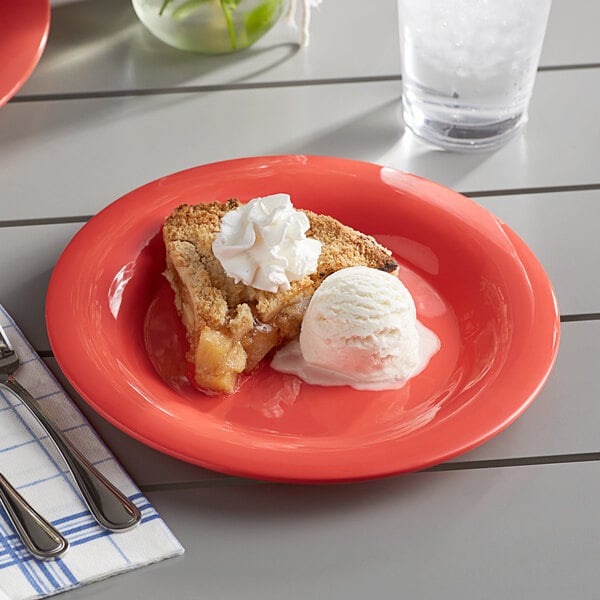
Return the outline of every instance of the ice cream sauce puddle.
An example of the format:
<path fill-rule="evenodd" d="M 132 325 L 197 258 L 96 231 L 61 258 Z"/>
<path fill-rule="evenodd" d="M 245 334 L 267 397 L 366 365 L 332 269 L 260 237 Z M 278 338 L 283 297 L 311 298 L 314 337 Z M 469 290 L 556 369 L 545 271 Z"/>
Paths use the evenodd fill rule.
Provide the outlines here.
<path fill-rule="evenodd" d="M 418 363 L 409 377 L 400 379 L 365 381 L 357 382 L 353 377 L 314 365 L 306 362 L 302 354 L 299 341 L 293 340 L 277 352 L 272 359 L 271 368 L 279 372 L 296 375 L 308 384 L 327 386 L 340 386 L 347 385 L 357 390 L 366 390 L 377 391 L 399 389 L 405 386 L 408 381 L 423 371 L 427 367 L 432 357 L 440 350 L 440 340 L 436 334 L 417 320 L 416 325 L 419 336 L 419 346 Z"/>

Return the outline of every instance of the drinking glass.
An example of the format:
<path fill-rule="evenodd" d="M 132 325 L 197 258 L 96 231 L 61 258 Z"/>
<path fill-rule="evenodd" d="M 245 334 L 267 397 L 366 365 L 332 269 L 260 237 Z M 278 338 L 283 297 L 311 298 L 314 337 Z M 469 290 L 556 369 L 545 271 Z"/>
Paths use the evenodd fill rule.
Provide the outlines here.
<path fill-rule="evenodd" d="M 402 96 L 404 121 L 416 134 L 440 146 L 453 149 L 483 149 L 496 147 L 512 136 L 526 121 L 552 0 L 398 0 L 398 9 L 403 91 Z"/>

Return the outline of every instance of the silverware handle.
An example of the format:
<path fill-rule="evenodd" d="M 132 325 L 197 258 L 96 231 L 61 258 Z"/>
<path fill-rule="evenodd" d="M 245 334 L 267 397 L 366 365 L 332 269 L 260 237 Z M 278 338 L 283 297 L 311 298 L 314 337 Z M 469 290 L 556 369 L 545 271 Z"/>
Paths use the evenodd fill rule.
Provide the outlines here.
<path fill-rule="evenodd" d="M 64 553 L 68 547 L 68 542 L 58 531 L 30 506 L 27 502 L 7 480 L 4 476 L 0 473 L 0 498 L 18 534 L 29 552 L 37 558 L 48 559 L 56 558 Z"/>
<path fill-rule="evenodd" d="M 52 439 L 65 460 L 80 490 L 91 513 L 99 524 L 106 529 L 112 531 L 123 531 L 134 527 L 141 519 L 140 511 L 133 503 L 98 471 L 43 412 L 36 401 L 31 395 L 12 375 L 2 382 L 18 396 L 40 423 Z"/>

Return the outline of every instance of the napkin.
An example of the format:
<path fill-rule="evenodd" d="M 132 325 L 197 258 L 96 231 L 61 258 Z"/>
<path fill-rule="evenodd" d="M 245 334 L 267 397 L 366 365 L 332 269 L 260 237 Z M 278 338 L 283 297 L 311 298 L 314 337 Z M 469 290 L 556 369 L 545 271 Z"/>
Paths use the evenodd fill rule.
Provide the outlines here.
<path fill-rule="evenodd" d="M 95 581 L 182 554 L 183 548 L 148 500 L 135 485 L 31 346 L 4 308 L 0 304 L 0 322 L 19 356 L 21 366 L 16 375 L 17 379 L 37 400 L 50 417 L 95 466 L 136 504 L 142 513 L 142 521 L 137 527 L 127 532 L 111 533 L 100 527 L 91 516 L 66 466 L 50 438 L 22 404 L 6 387 L 0 385 L 0 470 L 26 500 L 68 539 L 70 547 L 61 558 L 49 561 L 36 560 L 27 551 L 16 534 L 4 510 L 0 506 L 0 600 L 21 600 L 45 597 Z"/>

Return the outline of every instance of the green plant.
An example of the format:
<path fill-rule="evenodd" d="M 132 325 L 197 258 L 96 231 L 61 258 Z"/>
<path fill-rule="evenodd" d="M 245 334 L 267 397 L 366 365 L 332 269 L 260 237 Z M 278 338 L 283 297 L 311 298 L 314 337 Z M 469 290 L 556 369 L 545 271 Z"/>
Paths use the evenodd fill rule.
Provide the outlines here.
<path fill-rule="evenodd" d="M 238 40 L 233 18 L 233 14 L 239 6 L 241 0 L 186 0 L 170 12 L 170 17 L 177 20 L 186 19 L 204 5 L 208 3 L 214 3 L 218 1 L 226 23 L 232 49 L 238 49 Z M 284 0 L 265 0 L 246 15 L 244 19 L 244 27 L 248 43 L 254 42 L 264 31 L 270 27 L 277 14 L 277 9 Z M 164 0 L 158 14 L 162 17 L 174 0 Z"/>

